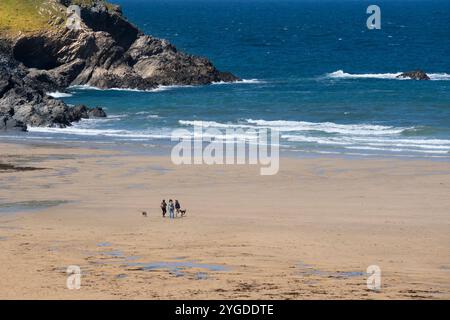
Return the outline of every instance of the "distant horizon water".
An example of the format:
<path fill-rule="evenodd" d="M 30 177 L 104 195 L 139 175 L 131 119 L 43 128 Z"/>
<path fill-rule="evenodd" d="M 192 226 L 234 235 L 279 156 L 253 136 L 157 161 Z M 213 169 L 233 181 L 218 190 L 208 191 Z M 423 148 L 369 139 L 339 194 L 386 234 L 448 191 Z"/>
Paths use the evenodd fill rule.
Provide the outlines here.
<path fill-rule="evenodd" d="M 153 1 L 123 0 L 113 2 L 121 4 L 127 18 L 148 34 L 169 40 L 180 50 L 209 58 L 219 70 L 231 72 L 244 80 L 236 83 L 218 83 L 206 86 L 164 86 L 148 91 L 113 89 L 105 90 L 82 86 L 68 88 L 67 93 L 48 93 L 70 104 L 81 104 L 104 107 L 109 118 L 82 121 L 68 128 L 30 128 L 29 132 L 14 137 L 18 139 L 55 139 L 59 141 L 98 141 L 140 143 L 166 143 L 174 129 L 183 128 L 190 130 L 199 123 L 211 128 L 272 128 L 281 132 L 280 144 L 284 150 L 317 154 L 398 156 L 450 158 L 450 1 L 374 1 L 382 10 L 381 30 L 368 30 L 366 25 L 368 1 L 323 1 L 216 1 L 192 0 Z M 402 80 L 397 78 L 400 72 L 422 69 L 429 74 L 431 81 Z"/>

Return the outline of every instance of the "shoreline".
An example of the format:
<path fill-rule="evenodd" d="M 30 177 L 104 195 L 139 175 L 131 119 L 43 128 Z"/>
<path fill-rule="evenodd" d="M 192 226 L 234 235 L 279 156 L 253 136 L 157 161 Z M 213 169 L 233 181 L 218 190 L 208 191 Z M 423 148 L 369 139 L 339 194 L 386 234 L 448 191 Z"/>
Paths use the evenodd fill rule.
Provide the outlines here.
<path fill-rule="evenodd" d="M 44 168 L 32 171 L 1 171 L 0 204 L 40 205 L 39 210 L 0 215 L 0 270 L 3 274 L 1 299 L 184 299 L 348 299 L 448 299 L 450 295 L 450 261 L 448 254 L 450 210 L 450 164 L 446 162 L 361 159 L 305 158 L 301 159 L 281 158 L 280 173 L 274 176 L 259 176 L 259 169 L 252 166 L 174 166 L 167 157 L 132 153 L 125 151 L 46 145 L 1 144 L 2 161 L 22 166 Z M 170 198 L 179 199 L 188 216 L 172 220 L 160 218 L 159 201 Z M 382 271 L 382 289 L 377 292 L 368 290 L 366 268 L 371 265 L 379 265 Z M 81 266 L 82 285 L 80 290 L 68 290 L 66 268 L 70 265 Z M 141 216 L 142 211 L 148 211 L 148 218 Z"/>
<path fill-rule="evenodd" d="M 170 152 L 174 143 L 167 139 L 149 139 L 146 141 L 129 141 L 125 140 L 121 141 L 113 140 L 108 141 L 94 140 L 83 140 L 77 139 L 69 140 L 46 138 L 36 136 L 20 139 L 14 134 L 12 135 L 0 135 L 0 139 L 5 137 L 6 141 L 0 141 L 0 143 L 8 144 L 27 145 L 31 146 L 38 145 L 53 147 L 84 148 L 98 150 L 122 151 L 132 153 L 137 155 L 160 156 L 165 156 L 170 158 Z M 425 161 L 450 162 L 450 152 L 448 156 L 444 155 L 440 156 L 402 154 L 384 153 L 377 154 L 363 153 L 325 152 L 314 150 L 299 150 L 281 146 L 280 149 L 280 158 L 301 159 L 329 158 L 334 159 L 361 160 L 381 160 L 418 161 Z"/>

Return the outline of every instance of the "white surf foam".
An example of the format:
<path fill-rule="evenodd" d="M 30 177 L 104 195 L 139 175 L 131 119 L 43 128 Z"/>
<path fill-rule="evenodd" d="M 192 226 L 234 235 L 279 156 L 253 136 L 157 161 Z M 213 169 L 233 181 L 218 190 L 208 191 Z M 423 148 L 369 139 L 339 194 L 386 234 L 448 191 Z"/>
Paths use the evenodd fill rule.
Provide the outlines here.
<path fill-rule="evenodd" d="M 348 149 L 359 150 L 366 150 L 379 151 L 400 152 L 416 153 L 437 154 L 448 154 L 448 151 L 434 150 L 424 150 L 416 149 L 396 148 L 384 148 L 380 147 L 362 146 L 349 146 Z"/>
<path fill-rule="evenodd" d="M 422 139 L 403 139 L 388 137 L 384 138 L 364 137 L 340 136 L 342 137 L 319 137 L 315 136 L 293 135 L 282 135 L 282 139 L 292 142 L 303 142 L 331 146 L 342 146 L 349 149 L 360 148 L 367 148 L 367 150 L 379 150 L 402 151 L 407 151 L 431 153 L 442 153 L 444 154 L 450 152 L 450 140 Z"/>
<path fill-rule="evenodd" d="M 104 89 L 89 85 L 74 85 L 69 87 L 69 89 L 80 90 L 89 90 L 104 91 L 108 91 L 143 92 L 159 92 L 176 89 L 181 88 L 185 88 L 200 87 L 202 86 L 186 85 L 161 85 L 155 88 L 151 89 L 145 90 L 134 88 L 108 88 Z M 236 84 L 260 84 L 265 82 L 257 79 L 243 79 L 238 81 L 232 82 L 226 82 L 222 81 L 218 82 L 213 82 L 212 85 Z"/>
<path fill-rule="evenodd" d="M 444 73 L 430 73 L 432 74 L 428 74 L 431 80 L 439 81 L 449 81 L 450 79 L 450 74 Z"/>
<path fill-rule="evenodd" d="M 343 79 L 353 79 L 364 78 L 385 79 L 399 79 L 395 77 L 400 76 L 401 72 L 393 73 L 387 73 L 369 74 L 371 73 L 365 74 L 353 74 L 347 73 L 342 70 L 339 70 L 334 72 L 326 74 L 328 78 Z"/>
<path fill-rule="evenodd" d="M 337 79 L 380 79 L 403 80 L 408 80 L 408 78 L 396 78 L 403 72 L 389 73 L 377 73 L 355 74 L 347 73 L 342 70 L 339 70 L 334 72 L 326 74 L 326 78 Z M 450 74 L 444 73 L 428 73 L 430 80 L 439 81 L 446 81 L 450 80 Z"/>
<path fill-rule="evenodd" d="M 104 89 L 93 86 L 87 85 L 75 85 L 69 87 L 70 89 L 79 90 L 86 90 L 107 91 L 115 91 L 136 92 L 159 92 L 178 88 L 191 87 L 193 86 L 183 85 L 178 85 L 164 86 L 162 85 L 155 88 L 146 90 L 129 88 L 110 88 Z"/>
<path fill-rule="evenodd" d="M 399 134 L 406 130 L 410 130 L 414 128 L 385 126 L 365 124 L 338 124 L 330 122 L 326 122 L 318 123 L 302 121 L 293 121 L 279 120 L 271 121 L 247 119 L 245 123 L 221 123 L 213 121 L 206 121 L 196 120 L 192 121 L 186 120 L 179 120 L 180 125 L 193 126 L 202 126 L 207 128 L 211 127 L 218 128 L 264 128 L 277 130 L 281 132 L 302 131 L 319 131 L 327 133 L 334 133 L 358 135 L 384 135 Z"/>
<path fill-rule="evenodd" d="M 69 134 L 83 136 L 104 136 L 108 137 L 131 138 L 154 139 L 166 138 L 170 138 L 170 134 L 163 134 L 153 133 L 145 131 L 135 131 L 112 129 L 101 129 L 85 128 L 77 126 L 73 126 L 65 128 L 45 127 L 30 127 L 27 129 L 31 132 L 45 133 L 58 134 Z"/>
<path fill-rule="evenodd" d="M 196 120 L 192 121 L 188 120 L 179 120 L 179 124 L 187 126 L 201 126 L 205 128 L 248 128 L 252 127 L 252 126 L 241 124 L 221 123 L 213 121 L 208 121 Z"/>
<path fill-rule="evenodd" d="M 203 128 L 234 129 L 265 128 L 278 130 L 281 134 L 281 139 L 288 142 L 304 144 L 349 150 L 355 149 L 375 151 L 387 151 L 395 153 L 405 153 L 444 154 L 450 154 L 450 140 L 440 139 L 410 138 L 402 137 L 400 134 L 406 130 L 414 130 L 414 128 L 386 126 L 367 124 L 338 124 L 330 122 L 314 123 L 315 122 L 278 120 L 273 121 L 248 119 L 240 123 L 221 123 L 213 121 L 187 120 L 180 120 L 179 123 L 185 126 L 203 126 Z"/>
<path fill-rule="evenodd" d="M 256 129 L 260 128 L 275 129 L 281 132 L 281 140 L 296 149 L 306 147 L 311 150 L 349 153 L 353 150 L 365 150 L 373 154 L 386 153 L 402 155 L 407 154 L 422 154 L 430 156 L 439 155 L 450 158 L 450 140 L 444 139 L 429 139 L 418 137 L 409 137 L 400 135 L 405 130 L 410 130 L 415 128 L 398 127 L 366 124 L 338 124 L 330 122 L 314 123 L 316 122 L 278 120 L 272 121 L 247 119 L 240 122 L 228 123 L 222 123 L 214 121 L 188 120 L 179 120 L 179 124 L 187 128 L 189 138 L 200 138 L 193 132 L 193 126 L 201 125 L 205 128 L 219 128 L 221 133 L 207 132 L 202 132 L 202 138 L 225 139 L 227 143 L 229 139 L 245 140 L 251 143 L 258 137 L 253 133 L 246 131 L 242 132 L 238 131 L 224 137 L 225 129 Z M 28 131 L 46 134 L 70 135 L 107 137 L 116 138 L 120 140 L 141 141 L 156 139 L 171 139 L 173 128 L 152 128 L 140 130 L 132 130 L 105 128 L 100 127 L 107 125 L 108 118 L 104 119 L 85 119 L 68 128 L 53 128 L 31 127 Z M 116 115 L 110 120 L 120 120 L 124 115 Z"/>
<path fill-rule="evenodd" d="M 227 82 L 223 81 L 215 82 L 211 83 L 214 85 L 219 85 L 236 84 L 261 84 L 266 83 L 265 81 L 257 79 L 244 79 L 240 80 L 231 82 Z"/>
<path fill-rule="evenodd" d="M 327 133 L 352 134 L 353 135 L 389 135 L 402 133 L 403 131 L 414 128 L 397 127 L 376 125 L 364 124 L 338 124 L 331 122 L 318 122 L 320 123 L 301 121 L 291 121 L 279 120 L 271 121 L 247 119 L 247 123 L 253 124 L 259 127 L 265 127 L 275 129 L 281 131 L 319 131 Z"/>
<path fill-rule="evenodd" d="M 63 134 L 80 136 L 103 137 L 119 138 L 134 141 L 143 141 L 153 139 L 172 139 L 172 131 L 168 129 L 158 133 L 149 130 L 137 131 L 110 129 L 96 129 L 77 125 L 65 128 L 47 127 L 29 127 L 29 132 L 53 134 Z M 217 139 L 225 141 L 239 140 L 254 141 L 258 138 L 256 136 L 249 134 L 237 134 L 224 135 L 220 134 L 218 135 L 205 132 L 200 135 L 198 135 L 192 131 L 181 137 L 198 139 L 201 138 Z M 178 139 L 181 136 L 177 135 Z"/>
<path fill-rule="evenodd" d="M 73 95 L 69 93 L 60 92 L 56 91 L 57 92 L 52 92 L 46 93 L 47 95 L 52 97 L 55 98 L 61 98 L 72 97 Z"/>

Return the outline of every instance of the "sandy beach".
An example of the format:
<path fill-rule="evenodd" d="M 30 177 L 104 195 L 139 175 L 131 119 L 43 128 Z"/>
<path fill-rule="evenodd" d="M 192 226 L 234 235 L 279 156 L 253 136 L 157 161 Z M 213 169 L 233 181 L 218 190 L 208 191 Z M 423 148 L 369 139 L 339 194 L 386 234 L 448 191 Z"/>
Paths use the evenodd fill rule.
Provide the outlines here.
<path fill-rule="evenodd" d="M 437 161 L 386 159 L 306 158 L 281 158 L 280 173 L 274 176 L 260 176 L 258 166 L 174 166 L 169 157 L 141 155 L 130 152 L 53 145 L 0 143 L 0 299 L 332 299 L 450 299 L 450 163 Z M 159 203 L 163 199 L 178 199 L 187 210 L 187 217 L 171 220 L 161 218 Z M 381 268 L 381 291 L 368 291 L 366 268 L 375 264 Z M 72 265 L 79 266 L 82 272 L 80 290 L 68 290 L 66 269 Z M 141 211 L 148 211 L 148 218 L 142 216 Z"/>

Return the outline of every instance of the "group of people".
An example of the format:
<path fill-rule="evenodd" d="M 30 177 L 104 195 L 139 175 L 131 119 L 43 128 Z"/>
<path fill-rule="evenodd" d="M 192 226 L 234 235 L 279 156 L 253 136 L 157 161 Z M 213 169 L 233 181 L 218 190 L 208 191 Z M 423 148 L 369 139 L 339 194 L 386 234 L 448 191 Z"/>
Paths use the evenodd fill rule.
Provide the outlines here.
<path fill-rule="evenodd" d="M 167 202 L 163 199 L 160 206 L 162 211 L 162 213 L 163 219 L 166 215 L 168 211 L 169 213 L 169 218 L 173 219 L 179 215 L 180 213 L 182 218 L 185 215 L 186 211 L 181 209 L 181 206 L 178 200 L 175 200 L 175 202 L 171 199 Z"/>

